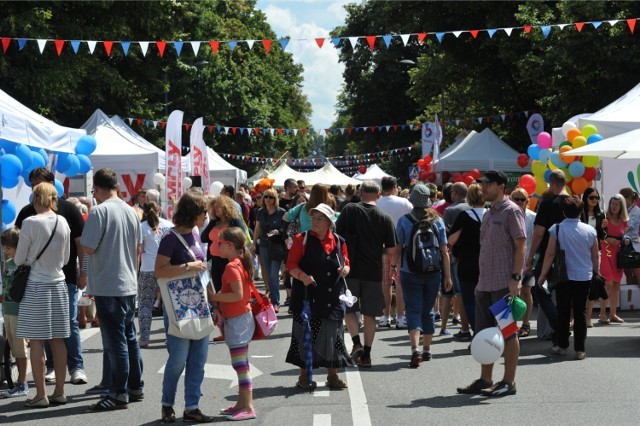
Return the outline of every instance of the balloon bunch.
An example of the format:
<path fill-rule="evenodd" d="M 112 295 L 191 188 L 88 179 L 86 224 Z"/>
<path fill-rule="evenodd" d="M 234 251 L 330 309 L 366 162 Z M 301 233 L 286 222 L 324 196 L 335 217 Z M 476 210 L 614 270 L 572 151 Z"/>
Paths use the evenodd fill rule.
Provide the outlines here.
<path fill-rule="evenodd" d="M 461 173 L 453 173 L 453 181 L 457 183 L 458 182 L 464 182 L 468 186 L 472 184 L 477 179 L 481 177 L 481 174 L 479 170 L 474 168 L 467 172 Z"/>
<path fill-rule="evenodd" d="M 560 169 L 564 172 L 567 183 L 567 189 L 578 195 L 583 194 L 586 189 L 592 186 L 593 181 L 597 175 L 598 156 L 573 156 L 566 154 L 570 150 L 601 141 L 603 137 L 597 134 L 597 128 L 592 125 L 586 125 L 581 130 L 572 122 L 565 122 L 562 127 L 562 134 L 567 139 L 559 145 L 559 150 L 552 151 L 552 139 L 549 133 L 543 132 L 538 135 L 537 144 L 533 144 L 528 147 L 528 155 L 533 161 L 531 165 L 533 176 L 528 174 L 521 176 L 518 186 L 524 189 L 532 196 L 539 198 L 546 189 L 549 181 L 549 176 L 552 170 Z"/>
<path fill-rule="evenodd" d="M 425 157 L 418 160 L 417 165 L 420 169 L 418 173 L 419 180 L 423 181 L 428 180 L 432 182 L 436 181 L 436 174 L 431 170 L 433 169 L 432 162 L 432 157 L 429 155 L 425 155 Z"/>
<path fill-rule="evenodd" d="M 77 175 L 85 175 L 91 168 L 91 163 L 89 156 L 95 151 L 97 144 L 96 138 L 90 135 L 85 135 L 80 138 L 76 144 L 75 149 L 75 154 L 71 153 L 58 153 L 56 164 L 56 171 L 69 177 L 73 177 Z"/>
<path fill-rule="evenodd" d="M 34 169 L 38 167 L 43 167 L 47 164 L 48 158 L 46 151 L 43 149 L 15 143 L 4 139 L 0 139 L 0 162 L 2 170 L 1 174 L 2 178 L 2 187 L 8 189 L 18 186 L 20 175 L 24 178 L 25 183 L 29 184 L 29 173 Z"/>

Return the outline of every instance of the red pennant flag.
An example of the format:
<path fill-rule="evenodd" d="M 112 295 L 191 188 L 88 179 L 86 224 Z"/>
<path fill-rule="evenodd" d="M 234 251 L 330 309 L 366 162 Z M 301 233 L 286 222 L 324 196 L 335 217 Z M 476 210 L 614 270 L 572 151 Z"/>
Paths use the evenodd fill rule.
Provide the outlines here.
<path fill-rule="evenodd" d="M 103 41 L 103 42 L 107 56 L 110 56 L 113 44 L 113 42 L 111 41 Z"/>
<path fill-rule="evenodd" d="M 492 117 L 491 116 L 487 116 L 483 118 L 485 119 L 485 121 L 489 123 L 492 121 Z"/>
<path fill-rule="evenodd" d="M 307 129 L 305 128 L 301 128 L 303 129 L 300 129 L 302 135 L 306 135 L 307 131 Z"/>
<path fill-rule="evenodd" d="M 283 130 L 282 128 L 278 128 L 277 131 L 278 135 L 282 135 L 283 134 Z"/>
<path fill-rule="evenodd" d="M 480 30 L 470 30 L 470 32 L 473 38 L 476 39 L 478 35 L 479 31 Z"/>
<path fill-rule="evenodd" d="M 425 37 L 426 39 L 427 33 L 425 32 L 421 33 L 419 33 L 417 34 L 418 38 L 418 41 L 420 45 L 422 45 L 424 41 Z"/>
<path fill-rule="evenodd" d="M 191 127 L 191 124 L 185 124 L 185 128 L 187 132 L 188 132 Z"/>
<path fill-rule="evenodd" d="M 532 26 L 530 25 L 525 25 L 523 28 L 525 33 L 529 34 L 531 32 Z"/>
<path fill-rule="evenodd" d="M 416 127 L 419 131 L 422 127 L 422 123 L 418 123 Z"/>
<path fill-rule="evenodd" d="M 272 40 L 268 39 L 270 40 L 262 40 L 262 43 L 265 49 L 266 54 L 268 55 L 271 47 L 272 41 Z"/>
<path fill-rule="evenodd" d="M 258 135 L 259 135 L 260 130 L 261 129 L 256 127 L 254 130 L 255 130 L 255 134 Z"/>
<path fill-rule="evenodd" d="M 163 57 L 166 46 L 166 42 L 164 41 L 156 41 L 156 44 L 161 58 Z"/>
<path fill-rule="evenodd" d="M 348 134 L 351 135 L 353 131 L 353 128 L 351 127 L 350 126 L 347 130 Z"/>
<path fill-rule="evenodd" d="M 324 44 L 325 38 L 315 38 L 315 40 L 319 48 L 322 48 L 323 44 Z"/>
<path fill-rule="evenodd" d="M 372 133 L 374 133 L 376 129 L 376 126 L 370 126 L 370 129 Z"/>
<path fill-rule="evenodd" d="M 237 127 L 232 127 L 231 130 L 232 130 L 232 134 L 235 135 L 237 130 Z"/>
<path fill-rule="evenodd" d="M 374 52 L 376 36 L 374 35 L 372 36 L 366 36 L 367 41 L 372 52 L 373 50 Z"/>
<path fill-rule="evenodd" d="M 160 124 L 162 129 L 164 129 L 166 125 L 166 122 L 165 121 L 161 121 Z"/>
<path fill-rule="evenodd" d="M 392 125 L 392 128 L 394 132 L 396 132 L 398 127 L 398 125 Z"/>
<path fill-rule="evenodd" d="M 214 52 L 214 55 L 217 55 L 219 46 L 219 41 L 210 41 L 209 43 L 213 52 Z"/>
<path fill-rule="evenodd" d="M 466 126 L 468 126 L 469 122 L 469 120 L 465 118 L 463 121 L 463 125 Z"/>
<path fill-rule="evenodd" d="M 211 135 L 213 132 L 214 126 L 212 125 L 208 125 L 207 127 Z"/>
<path fill-rule="evenodd" d="M 636 24 L 636 18 L 631 18 L 633 19 L 627 19 L 627 21 L 626 21 L 632 34 L 634 33 L 634 29 Z M 3 42 L 4 44 L 4 41 Z"/>
<path fill-rule="evenodd" d="M 329 128 L 325 128 L 324 130 L 326 135 L 328 135 L 330 133 L 330 129 Z"/>
<path fill-rule="evenodd" d="M 136 120 L 136 124 L 139 126 L 141 125 L 142 121 L 142 119 L 141 118 L 137 118 Z"/>
<path fill-rule="evenodd" d="M 5 54 L 11 42 L 11 38 L 3 37 L 1 39 L 2 43 L 3 51 Z"/>
<path fill-rule="evenodd" d="M 55 39 L 54 42 L 58 56 L 60 56 L 64 45 L 64 40 Z"/>
<path fill-rule="evenodd" d="M 584 24 L 584 22 L 578 22 L 577 24 L 576 22 L 576 27 L 578 31 L 578 33 L 579 31 L 580 33 L 583 28 Z"/>

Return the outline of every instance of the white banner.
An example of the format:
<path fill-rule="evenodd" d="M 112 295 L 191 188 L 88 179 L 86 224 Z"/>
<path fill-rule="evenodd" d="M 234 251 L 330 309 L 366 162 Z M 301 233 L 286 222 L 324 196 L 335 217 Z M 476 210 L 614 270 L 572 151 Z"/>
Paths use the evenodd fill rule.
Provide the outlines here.
<path fill-rule="evenodd" d="M 422 157 L 429 155 L 434 144 L 437 130 L 437 123 L 425 122 L 422 126 L 421 136 L 422 148 Z"/>
<path fill-rule="evenodd" d="M 165 198 L 168 202 L 167 211 L 167 219 L 173 218 L 172 197 L 177 200 L 182 196 L 183 189 L 181 165 L 182 151 L 182 135 L 183 111 L 175 110 L 170 115 L 166 125 L 166 148 L 165 146 L 166 160 L 165 168 L 166 172 Z"/>
<path fill-rule="evenodd" d="M 601 199 L 601 207 L 606 210 L 608 201 L 623 188 L 628 187 L 639 193 L 640 193 L 640 170 L 638 166 L 640 165 L 640 160 L 625 160 L 605 158 L 601 157 L 602 173 L 601 186 L 596 183 L 594 186 L 600 191 Z"/>
<path fill-rule="evenodd" d="M 434 166 L 434 172 L 437 172 L 438 165 L 440 152 L 440 146 L 442 142 L 443 137 L 442 128 L 440 124 L 438 119 L 438 115 L 436 113 L 434 124 L 434 154 L 432 158 Z"/>
<path fill-rule="evenodd" d="M 526 126 L 532 144 L 537 144 L 537 137 L 540 133 L 544 131 L 544 122 L 543 117 L 537 113 L 530 116 Z"/>
<path fill-rule="evenodd" d="M 204 127 L 202 118 L 198 118 L 192 125 L 190 136 L 190 142 L 191 150 L 190 155 L 192 176 L 200 176 L 201 178 L 203 191 L 208 195 L 210 190 L 210 177 L 209 172 L 207 147 L 203 138 Z"/>

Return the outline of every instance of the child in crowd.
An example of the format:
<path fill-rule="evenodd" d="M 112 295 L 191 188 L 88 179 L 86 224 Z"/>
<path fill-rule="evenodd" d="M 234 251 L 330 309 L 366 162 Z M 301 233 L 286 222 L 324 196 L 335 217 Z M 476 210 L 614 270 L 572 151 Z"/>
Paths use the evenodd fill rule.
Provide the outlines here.
<path fill-rule="evenodd" d="M 254 419 L 256 416 L 253 404 L 252 384 L 248 355 L 248 345 L 252 338 L 254 332 L 255 324 L 250 304 L 251 296 L 251 277 L 253 277 L 253 266 L 249 249 L 245 245 L 245 237 L 241 228 L 235 227 L 229 227 L 220 233 L 218 243 L 220 256 L 229 260 L 222 277 L 222 286 L 221 291 L 211 297 L 211 302 L 219 302 L 219 310 L 215 311 L 217 316 L 221 314 L 224 318 L 224 337 L 230 351 L 232 365 L 238 376 L 239 390 L 239 399 L 236 404 L 220 411 L 232 421 Z"/>
<path fill-rule="evenodd" d="M 28 396 L 28 386 L 26 382 L 27 364 L 27 345 L 25 339 L 16 337 L 17 324 L 19 309 L 19 303 L 12 301 L 8 294 L 11 287 L 13 272 L 18 268 L 13 260 L 15 255 L 19 237 L 19 230 L 13 227 L 6 230 L 2 235 L 1 242 L 6 259 L 3 274 L 3 300 L 2 305 L 4 316 L 6 335 L 7 340 L 14 356 L 18 367 L 18 380 L 12 389 L 7 390 L 0 394 L 2 398 L 24 397 Z"/>

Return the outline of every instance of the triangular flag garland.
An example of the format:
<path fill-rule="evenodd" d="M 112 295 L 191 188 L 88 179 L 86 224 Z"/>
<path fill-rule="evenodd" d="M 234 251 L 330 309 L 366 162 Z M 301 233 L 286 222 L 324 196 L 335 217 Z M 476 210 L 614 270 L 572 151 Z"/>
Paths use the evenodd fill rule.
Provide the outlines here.
<path fill-rule="evenodd" d="M 633 35 L 638 18 L 627 19 L 614 19 L 568 23 L 529 25 L 499 28 L 456 30 L 437 32 L 430 32 L 424 31 L 415 33 L 370 35 L 337 37 L 330 38 L 332 44 L 335 48 L 339 47 L 342 40 L 348 40 L 353 51 L 357 48 L 359 39 L 363 40 L 359 47 L 367 46 L 373 52 L 376 47 L 376 42 L 379 38 L 384 42 L 378 45 L 390 49 L 394 38 L 400 40 L 402 46 L 406 46 L 412 38 L 421 46 L 428 38 L 433 37 L 439 44 L 447 34 L 457 39 L 463 39 L 465 34 L 474 39 L 481 40 L 483 34 L 487 33 L 487 38 L 492 39 L 500 29 L 510 38 L 515 30 L 521 34 L 531 35 L 536 31 L 541 31 L 544 40 L 548 40 L 552 29 L 557 26 L 561 31 L 568 26 L 572 27 L 581 34 L 587 25 L 597 31 L 605 23 L 612 27 L 620 23 L 625 24 Z M 139 44 L 144 58 L 150 43 L 155 44 L 159 56 L 164 57 L 166 47 L 171 44 L 178 57 L 181 53 L 184 41 L 124 41 L 65 39 L 46 39 L 24 38 L 1 36 L 2 49 L 5 54 L 9 48 L 12 40 L 18 41 L 18 47 L 21 52 L 27 43 L 36 42 L 41 54 L 49 41 L 54 43 L 59 56 L 64 53 L 62 46 L 67 41 L 72 44 L 74 54 L 78 54 L 79 43 L 87 43 L 90 54 L 94 54 L 96 43 L 103 43 L 106 55 L 110 56 L 113 44 L 121 44 L 126 57 L 129 50 L 129 44 Z M 226 46 L 232 51 L 239 47 L 241 41 L 251 52 L 257 40 L 264 48 L 265 54 L 269 54 L 272 42 L 277 41 L 284 52 L 290 39 L 288 37 L 276 40 L 270 39 L 204 40 L 188 41 L 191 45 L 195 57 L 199 54 L 201 43 L 209 44 L 215 56 L 220 46 Z M 311 37 L 297 39 L 298 43 L 303 51 L 309 41 L 314 41 L 317 48 L 322 49 L 328 37 Z"/>

